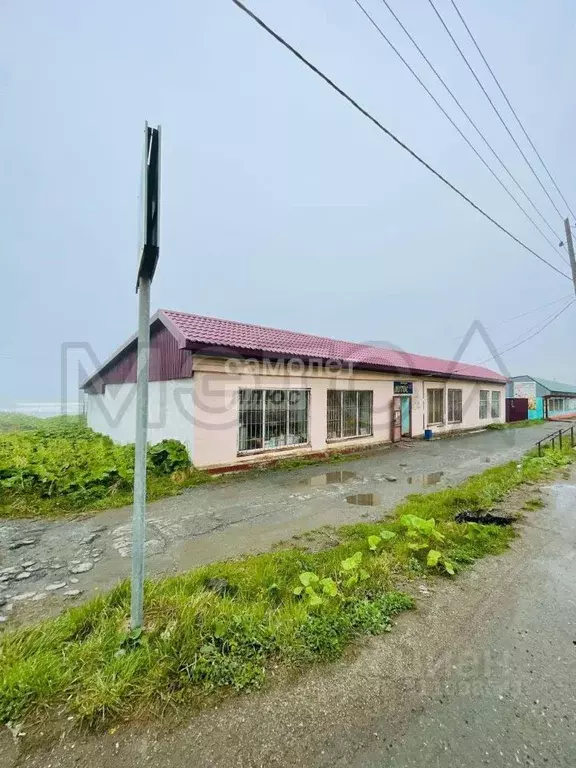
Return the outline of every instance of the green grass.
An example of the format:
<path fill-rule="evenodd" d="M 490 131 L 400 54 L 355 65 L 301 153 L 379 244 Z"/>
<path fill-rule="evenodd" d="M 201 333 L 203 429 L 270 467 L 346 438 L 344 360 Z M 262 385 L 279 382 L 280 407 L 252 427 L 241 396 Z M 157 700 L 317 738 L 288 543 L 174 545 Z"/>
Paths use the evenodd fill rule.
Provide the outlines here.
<path fill-rule="evenodd" d="M 134 445 L 117 445 L 108 437 L 95 433 L 80 418 L 59 417 L 54 419 L 38 420 L 42 423 L 34 429 L 20 429 L 0 433 L 0 517 L 25 517 L 52 516 L 120 506 L 131 503 L 134 472 Z M 177 441 L 165 440 L 148 449 L 148 493 L 151 500 L 180 493 L 183 488 L 212 480 L 211 476 L 192 467 L 185 447 Z"/>
<path fill-rule="evenodd" d="M 0 412 L 0 434 L 9 432 L 22 431 L 28 431 L 45 428 L 57 428 L 61 426 L 68 426 L 78 424 L 85 424 L 85 418 L 82 416 L 59 416 L 43 418 L 32 415 L 13 412 Z"/>
<path fill-rule="evenodd" d="M 443 575 L 442 566 L 428 566 L 429 549 L 433 547 L 459 571 L 485 555 L 503 552 L 515 534 L 512 527 L 455 523 L 455 514 L 466 509 L 489 509 L 522 484 L 540 482 L 576 457 L 566 446 L 565 452 L 547 451 L 541 459 L 531 454 L 520 461 L 488 469 L 457 487 L 423 495 L 412 495 L 396 508 L 394 515 L 380 523 L 360 523 L 335 530 L 336 545 L 313 554 L 297 547 L 215 564 L 169 578 L 145 583 L 145 632 L 131 635 L 128 630 L 130 602 L 129 584 L 125 583 L 108 593 L 36 626 L 6 633 L 0 646 L 0 722 L 19 722 L 35 716 L 74 716 L 87 725 L 108 724 L 116 720 L 217 700 L 224 692 L 253 689 L 265 681 L 271 666 L 286 668 L 337 658 L 357 635 L 390 631 L 394 614 L 413 606 L 413 599 L 397 589 L 407 578 Z M 312 573 L 315 579 L 329 579 L 338 594 L 322 594 L 320 604 L 314 605 L 309 596 L 298 597 L 293 590 L 303 584 L 301 575 Z M 405 514 L 434 521 L 434 538 L 415 538 L 407 526 Z M 380 536 L 383 529 L 396 535 L 370 551 L 368 536 Z M 360 551 L 361 570 L 346 570 L 345 562 Z M 220 579 L 220 593 L 211 588 L 210 579 Z"/>
<path fill-rule="evenodd" d="M 496 430 L 503 430 L 513 428 L 522 428 L 536 426 L 541 425 L 547 423 L 546 419 L 535 419 L 533 420 L 525 420 L 514 422 L 499 423 L 491 424 L 487 425 L 487 429 Z"/>

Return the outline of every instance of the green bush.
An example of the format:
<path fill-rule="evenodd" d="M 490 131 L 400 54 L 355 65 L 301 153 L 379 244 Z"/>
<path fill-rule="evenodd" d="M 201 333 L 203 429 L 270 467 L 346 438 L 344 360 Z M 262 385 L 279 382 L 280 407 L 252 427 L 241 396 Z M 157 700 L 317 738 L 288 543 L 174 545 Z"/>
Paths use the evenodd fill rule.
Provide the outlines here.
<path fill-rule="evenodd" d="M 62 418 L 44 420 L 40 427 L 31 431 L 22 430 L 0 434 L 0 506 L 25 503 L 29 506 L 36 500 L 50 499 L 55 507 L 61 506 L 67 509 L 87 508 L 114 493 L 131 492 L 134 475 L 134 445 L 117 445 L 108 437 L 96 433 L 87 427 L 82 420 Z M 165 440 L 150 448 L 148 454 L 148 476 L 161 478 L 191 467 L 186 447 L 176 440 Z"/>

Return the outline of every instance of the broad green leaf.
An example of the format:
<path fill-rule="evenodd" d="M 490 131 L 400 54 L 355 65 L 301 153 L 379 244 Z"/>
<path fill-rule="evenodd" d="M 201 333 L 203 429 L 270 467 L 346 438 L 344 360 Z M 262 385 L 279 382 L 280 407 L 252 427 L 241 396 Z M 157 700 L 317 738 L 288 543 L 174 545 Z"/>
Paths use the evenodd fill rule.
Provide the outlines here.
<path fill-rule="evenodd" d="M 375 551 L 382 540 L 380 536 L 376 535 L 370 535 L 367 540 L 368 540 L 369 549 L 373 551 Z"/>
<path fill-rule="evenodd" d="M 369 579 L 370 575 L 365 569 L 360 569 L 358 575 L 359 580 L 365 580 Z"/>
<path fill-rule="evenodd" d="M 445 559 L 444 558 L 443 564 L 444 562 L 444 567 L 448 574 L 453 575 L 455 574 L 455 570 L 454 566 L 452 562 Z"/>
<path fill-rule="evenodd" d="M 300 581 L 303 586 L 307 587 L 314 583 L 318 583 L 319 577 L 313 572 L 302 572 L 299 576 Z"/>
<path fill-rule="evenodd" d="M 427 556 L 427 564 L 429 567 L 433 567 L 437 566 L 443 554 L 439 550 L 430 549 Z"/>
<path fill-rule="evenodd" d="M 338 593 L 338 589 L 337 585 L 332 578 L 327 577 L 321 580 L 320 583 L 322 587 L 324 594 L 331 596 L 336 596 Z"/>
<path fill-rule="evenodd" d="M 313 606 L 321 605 L 324 602 L 320 596 L 314 592 L 310 597 L 310 605 Z"/>
<path fill-rule="evenodd" d="M 226 627 L 225 623 L 221 620 L 217 620 L 215 624 L 214 631 L 214 637 L 218 638 L 222 638 L 224 635 L 226 631 Z"/>
<path fill-rule="evenodd" d="M 353 555 L 346 559 L 341 561 L 341 566 L 344 571 L 351 571 L 359 567 L 362 560 L 362 551 L 358 551 Z"/>
<path fill-rule="evenodd" d="M 398 535 L 394 532 L 389 530 L 384 529 L 380 531 L 380 538 L 384 541 L 390 540 L 394 538 Z"/>
<path fill-rule="evenodd" d="M 293 594 L 298 596 L 302 594 L 304 587 L 302 586 L 296 586 L 293 590 Z"/>

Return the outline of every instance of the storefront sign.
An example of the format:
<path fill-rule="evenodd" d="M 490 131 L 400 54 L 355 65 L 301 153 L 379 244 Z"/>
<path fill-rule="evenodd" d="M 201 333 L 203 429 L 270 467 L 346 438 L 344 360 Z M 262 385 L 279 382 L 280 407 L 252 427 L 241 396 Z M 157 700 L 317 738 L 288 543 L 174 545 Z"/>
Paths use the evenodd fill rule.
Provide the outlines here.
<path fill-rule="evenodd" d="M 394 394 L 401 395 L 413 395 L 413 382 L 409 382 L 395 381 L 394 384 Z"/>

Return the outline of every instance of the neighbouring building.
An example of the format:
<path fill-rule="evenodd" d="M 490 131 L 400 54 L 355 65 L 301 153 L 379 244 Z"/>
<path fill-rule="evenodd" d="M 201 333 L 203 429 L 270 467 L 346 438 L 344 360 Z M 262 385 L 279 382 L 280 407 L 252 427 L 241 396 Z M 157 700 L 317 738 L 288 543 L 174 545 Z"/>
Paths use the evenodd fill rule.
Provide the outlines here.
<path fill-rule="evenodd" d="M 187 445 L 193 464 L 204 469 L 230 468 L 273 458 L 375 445 L 406 437 L 419 437 L 429 428 L 434 434 L 480 428 L 505 421 L 504 405 L 506 378 L 487 368 L 372 346 L 161 309 L 151 319 L 149 412 L 149 441 L 153 444 L 165 438 L 176 438 Z M 90 426 L 120 443 L 133 442 L 135 430 L 136 337 L 132 337 L 82 385 L 87 397 L 87 418 Z"/>
<path fill-rule="evenodd" d="M 546 419 L 559 420 L 576 417 L 576 386 L 555 381 L 527 375 L 510 377 L 507 387 L 507 397 L 514 398 L 528 398 L 528 415 L 530 419 Z"/>

